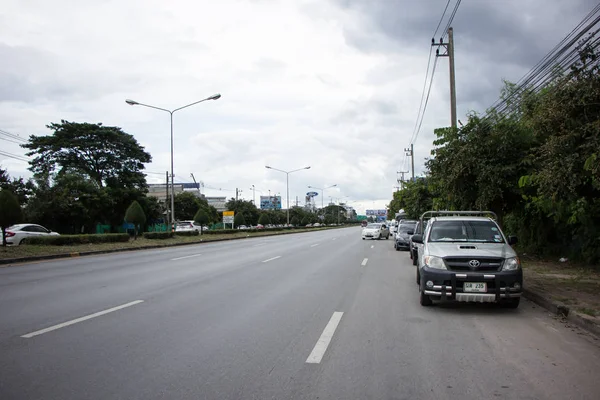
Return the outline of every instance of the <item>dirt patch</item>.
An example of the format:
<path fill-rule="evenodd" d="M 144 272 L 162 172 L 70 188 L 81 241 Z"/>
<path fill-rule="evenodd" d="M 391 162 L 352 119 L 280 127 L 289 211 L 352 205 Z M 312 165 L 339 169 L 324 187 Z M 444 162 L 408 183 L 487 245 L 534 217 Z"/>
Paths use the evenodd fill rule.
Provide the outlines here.
<path fill-rule="evenodd" d="M 575 264 L 569 262 L 527 261 L 523 261 L 524 283 L 527 288 L 545 297 L 568 306 L 572 310 L 591 317 L 600 325 L 600 268 L 596 266 L 590 266 Z"/>

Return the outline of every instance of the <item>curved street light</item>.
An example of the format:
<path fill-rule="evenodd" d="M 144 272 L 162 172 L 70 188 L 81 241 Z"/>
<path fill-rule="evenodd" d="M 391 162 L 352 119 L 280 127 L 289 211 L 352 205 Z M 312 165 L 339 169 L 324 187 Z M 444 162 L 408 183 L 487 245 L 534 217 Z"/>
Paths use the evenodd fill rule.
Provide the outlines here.
<path fill-rule="evenodd" d="M 126 99 L 125 102 L 130 105 L 134 106 L 138 105 L 170 113 L 170 132 L 171 146 L 170 150 L 171 154 L 171 223 L 171 227 L 173 232 L 175 224 L 174 199 L 174 166 L 173 143 L 173 113 L 186 108 L 208 100 L 218 100 L 222 95 L 218 93 L 206 98 L 186 105 L 172 110 L 170 110 L 150 105 L 138 102 L 130 99 Z"/>
<path fill-rule="evenodd" d="M 324 190 L 331 188 L 336 187 L 339 185 L 335 184 L 324 188 L 322 188 L 311 186 L 309 184 L 308 188 L 317 189 L 317 190 L 321 190 L 322 198 L 322 210 L 324 207 L 324 201 L 323 203 L 324 195 Z"/>
<path fill-rule="evenodd" d="M 289 174 L 303 170 L 306 170 L 312 168 L 309 166 L 305 167 L 294 170 L 289 171 L 285 171 L 280 169 L 274 168 L 270 166 L 265 166 L 265 168 L 270 169 L 281 172 L 286 174 L 286 183 L 287 197 L 286 201 L 287 205 L 287 225 L 289 226 L 290 222 L 289 213 Z"/>

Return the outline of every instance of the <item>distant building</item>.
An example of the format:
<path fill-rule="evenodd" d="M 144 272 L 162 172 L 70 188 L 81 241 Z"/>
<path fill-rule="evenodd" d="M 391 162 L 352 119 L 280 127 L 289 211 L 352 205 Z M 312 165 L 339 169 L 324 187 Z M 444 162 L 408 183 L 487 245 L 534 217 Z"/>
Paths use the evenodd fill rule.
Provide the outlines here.
<path fill-rule="evenodd" d="M 170 197 L 170 191 L 171 187 L 164 184 L 148 184 L 148 196 L 157 198 L 159 202 L 165 202 L 167 197 L 167 189 L 169 193 L 169 199 Z M 179 194 L 184 192 L 184 184 L 174 184 L 174 191 L 175 195 Z"/>
<path fill-rule="evenodd" d="M 218 212 L 222 212 L 227 210 L 225 204 L 227 201 L 226 196 L 220 197 L 209 197 L 203 196 L 207 201 L 209 205 L 215 207 Z"/>

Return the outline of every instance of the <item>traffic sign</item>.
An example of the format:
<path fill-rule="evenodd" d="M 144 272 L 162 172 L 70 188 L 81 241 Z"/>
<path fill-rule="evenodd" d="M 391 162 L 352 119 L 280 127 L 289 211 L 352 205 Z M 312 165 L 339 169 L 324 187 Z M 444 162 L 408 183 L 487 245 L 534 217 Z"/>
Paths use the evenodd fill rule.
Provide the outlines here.
<path fill-rule="evenodd" d="M 223 217 L 234 217 L 234 211 L 223 211 Z"/>

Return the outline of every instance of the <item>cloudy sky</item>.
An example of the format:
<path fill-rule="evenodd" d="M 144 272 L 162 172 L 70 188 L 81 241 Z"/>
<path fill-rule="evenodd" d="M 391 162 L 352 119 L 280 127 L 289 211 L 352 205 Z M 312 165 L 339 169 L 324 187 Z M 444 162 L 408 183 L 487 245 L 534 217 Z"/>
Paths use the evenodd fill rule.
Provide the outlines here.
<path fill-rule="evenodd" d="M 2 0 L 0 20 L 0 129 L 21 136 L 48 134 L 46 124 L 65 120 L 119 126 L 132 135 L 152 154 L 153 162 L 147 166 L 149 182 L 162 182 L 170 161 L 169 118 L 167 113 L 124 103 L 127 98 L 171 110 L 220 92 L 222 99 L 202 103 L 175 113 L 175 181 L 191 181 L 190 172 L 205 184 L 204 193 L 231 197 L 239 187 L 243 198 L 252 199 L 251 184 L 264 194 L 280 192 L 285 197 L 285 174 L 265 169 L 265 164 L 287 171 L 311 165 L 311 169 L 290 174 L 290 198 L 303 200 L 308 185 L 320 187 L 339 185 L 325 192 L 325 200 L 343 198 L 362 212 L 366 208 L 383 208 L 390 200 L 399 170 L 408 169 L 403 149 L 409 144 L 417 117 L 432 35 L 448 0 L 94 0 Z M 502 79 L 517 81 L 567 34 L 597 4 L 597 0 L 463 0 L 454 20 L 458 117 L 464 119 L 469 110 L 483 111 L 497 99 Z M 448 59 L 440 57 L 422 130 L 415 144 L 415 174 L 422 174 L 424 161 L 432 147 L 433 129 L 449 125 Z M 13 176 L 29 176 L 26 163 L 0 155 L 0 163 Z M 0 139 L 0 150 L 21 156 L 25 153 L 17 144 Z"/>

